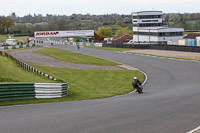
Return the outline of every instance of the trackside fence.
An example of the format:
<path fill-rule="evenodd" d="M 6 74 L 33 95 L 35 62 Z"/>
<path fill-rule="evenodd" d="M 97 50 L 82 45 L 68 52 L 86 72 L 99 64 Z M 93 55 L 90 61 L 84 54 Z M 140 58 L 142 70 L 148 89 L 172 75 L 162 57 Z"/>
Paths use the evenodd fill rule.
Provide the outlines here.
<path fill-rule="evenodd" d="M 52 80 L 56 80 L 57 79 L 53 77 L 40 71 L 37 69 L 25 63 L 14 57 L 6 52 L 3 53 L 1 50 L 1 55 L 4 55 L 9 58 L 15 61 L 19 66 L 28 71 L 31 71 L 35 73 L 40 74 L 40 75 Z"/>
<path fill-rule="evenodd" d="M 22 100 L 40 98 L 58 98 L 69 95 L 68 94 L 68 83 L 0 83 L 0 101 L 18 100 Z M 56 80 L 57 79 L 53 77 L 40 71 L 37 69 L 23 62 L 6 52 L 0 51 L 0 56 L 5 56 L 15 61 L 19 66 L 28 71 L 31 71 L 41 75 L 48 78 L 52 80 Z M 4 47 L 0 49 L 1 50 L 11 49 L 28 47 L 33 46 L 35 46 L 35 44 L 31 45 L 26 45 L 14 46 Z"/>
<path fill-rule="evenodd" d="M 29 44 L 25 45 L 21 45 L 9 46 L 0 47 L 0 50 L 4 50 L 13 49 L 17 49 L 21 48 L 32 47 L 36 46 L 36 44 Z"/>
<path fill-rule="evenodd" d="M 68 94 L 68 83 L 0 83 L 0 101 L 17 100 L 33 99 L 38 98 L 57 98 L 65 96 Z"/>

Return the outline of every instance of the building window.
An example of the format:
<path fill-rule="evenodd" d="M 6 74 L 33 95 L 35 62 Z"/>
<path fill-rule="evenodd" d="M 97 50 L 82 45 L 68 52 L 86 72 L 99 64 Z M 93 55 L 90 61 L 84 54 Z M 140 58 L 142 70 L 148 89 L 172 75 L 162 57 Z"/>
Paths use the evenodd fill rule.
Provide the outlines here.
<path fill-rule="evenodd" d="M 133 16 L 134 19 L 138 19 L 136 18 L 143 19 L 155 19 L 162 18 L 162 15 L 139 15 L 141 16 L 136 17 L 138 16 Z"/>
<path fill-rule="evenodd" d="M 160 33 L 156 32 L 151 32 L 149 29 L 149 32 L 142 32 L 134 31 L 134 35 L 140 35 L 153 36 L 165 37 L 176 36 L 183 36 L 183 32 L 158 32 Z"/>

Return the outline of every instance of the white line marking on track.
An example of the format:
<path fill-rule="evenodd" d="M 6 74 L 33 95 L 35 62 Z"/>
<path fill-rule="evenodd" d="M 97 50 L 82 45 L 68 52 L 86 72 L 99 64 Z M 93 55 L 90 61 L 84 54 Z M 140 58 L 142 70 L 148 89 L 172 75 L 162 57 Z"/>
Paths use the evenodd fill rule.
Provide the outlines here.
<path fill-rule="evenodd" d="M 193 130 L 186 133 L 199 133 L 200 132 L 200 126 L 194 129 Z M 199 130 L 199 131 L 198 130 Z M 198 132 L 197 131 L 198 131 Z"/>

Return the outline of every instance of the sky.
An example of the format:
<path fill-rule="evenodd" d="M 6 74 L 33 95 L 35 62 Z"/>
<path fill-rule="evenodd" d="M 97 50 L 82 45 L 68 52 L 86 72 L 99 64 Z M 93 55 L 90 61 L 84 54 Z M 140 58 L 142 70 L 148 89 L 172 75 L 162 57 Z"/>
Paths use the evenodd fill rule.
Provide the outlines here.
<path fill-rule="evenodd" d="M 163 11 L 163 13 L 200 13 L 200 7 L 199 9 L 200 1 L 200 0 L 0 0 L 0 15 L 8 16 L 9 15 L 13 12 L 15 12 L 17 16 L 21 17 L 25 15 L 32 14 L 30 15 L 36 14 L 40 14 L 44 15 L 48 14 L 57 15 L 70 15 L 74 13 L 79 14 L 89 14 L 93 15 L 94 14 L 98 15 L 107 14 L 111 14 L 113 13 L 130 15 L 133 12 L 148 10 L 156 10 Z"/>

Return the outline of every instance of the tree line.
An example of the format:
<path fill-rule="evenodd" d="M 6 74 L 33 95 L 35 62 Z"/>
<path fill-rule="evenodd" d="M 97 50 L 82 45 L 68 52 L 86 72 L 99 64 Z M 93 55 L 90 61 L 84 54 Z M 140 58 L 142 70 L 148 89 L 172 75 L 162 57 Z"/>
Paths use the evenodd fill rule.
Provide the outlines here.
<path fill-rule="evenodd" d="M 100 34 L 102 34 L 100 36 L 106 37 L 110 37 L 118 35 L 119 33 L 123 33 L 125 32 L 131 34 L 132 34 L 132 17 L 130 13 L 130 15 L 108 14 L 103 15 L 77 14 L 73 14 L 69 16 L 63 15 L 50 15 L 48 14 L 45 16 L 40 15 L 42 14 L 26 15 L 22 17 L 18 17 L 15 13 L 10 14 L 12 15 L 6 16 L 0 16 L 0 33 L 3 34 L 9 33 L 14 34 L 30 34 L 36 31 L 62 30 L 95 30 Z M 183 13 L 185 14 L 177 13 L 173 13 L 169 14 L 164 14 L 163 17 L 170 27 L 181 27 L 186 29 L 184 30 L 200 30 L 200 13 Z"/>

